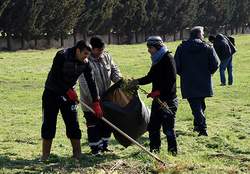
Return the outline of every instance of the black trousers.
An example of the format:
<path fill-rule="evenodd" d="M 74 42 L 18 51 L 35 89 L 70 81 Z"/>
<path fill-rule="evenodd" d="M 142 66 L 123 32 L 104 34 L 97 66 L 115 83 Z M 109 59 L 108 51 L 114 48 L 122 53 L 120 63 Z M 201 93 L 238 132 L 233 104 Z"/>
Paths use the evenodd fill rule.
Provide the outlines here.
<path fill-rule="evenodd" d="M 148 127 L 150 143 L 150 149 L 151 151 L 155 149 L 159 151 L 161 144 L 160 133 L 161 125 L 163 128 L 163 133 L 167 136 L 168 146 L 168 150 L 177 150 L 176 136 L 174 128 L 175 128 L 175 115 L 177 110 L 178 104 L 178 99 L 177 98 L 167 101 L 165 101 L 171 109 L 172 113 L 173 114 L 165 112 L 161 107 L 156 101 L 157 100 L 153 100 L 150 121 Z"/>
<path fill-rule="evenodd" d="M 193 117 L 194 115 L 194 130 L 198 131 L 202 131 L 206 130 L 207 126 L 206 124 L 205 109 L 206 109 L 205 98 L 203 97 L 199 98 L 189 98 L 187 99 L 189 103 L 190 107 L 192 111 Z"/>
<path fill-rule="evenodd" d="M 56 130 L 57 116 L 60 110 L 61 113 L 65 124 L 66 126 L 66 134 L 68 138 L 73 139 L 81 139 L 81 129 L 80 131 L 77 115 L 77 106 L 75 103 L 67 101 L 66 97 L 58 95 L 52 91 L 45 89 L 43 93 L 42 100 L 43 121 L 41 131 L 41 135 L 43 139 L 53 139 L 55 136 Z"/>
<path fill-rule="evenodd" d="M 91 112 L 84 112 L 84 116 L 86 120 L 87 129 L 88 139 L 89 145 L 92 150 L 96 150 L 104 148 L 107 148 L 108 144 L 108 141 L 111 135 L 112 131 L 112 130 L 109 125 L 108 125 L 100 119 L 95 117 L 93 113 Z"/>

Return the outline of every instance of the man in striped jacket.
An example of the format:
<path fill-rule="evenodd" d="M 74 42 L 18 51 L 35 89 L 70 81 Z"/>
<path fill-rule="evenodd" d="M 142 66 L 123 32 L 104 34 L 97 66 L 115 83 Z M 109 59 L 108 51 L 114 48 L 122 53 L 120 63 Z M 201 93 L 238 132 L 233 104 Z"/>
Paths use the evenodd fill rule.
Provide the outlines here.
<path fill-rule="evenodd" d="M 89 40 L 92 47 L 92 51 L 89 58 L 89 62 L 93 70 L 94 75 L 99 96 L 102 96 L 105 91 L 109 88 L 112 82 L 116 82 L 121 79 L 121 75 L 119 69 L 113 61 L 111 56 L 105 51 L 104 52 L 105 45 L 102 39 L 98 37 L 93 37 Z M 95 117 L 93 113 L 92 113 L 86 108 L 82 105 L 82 111 L 83 109 L 85 119 L 86 119 L 88 139 L 89 145 L 91 149 L 92 154 L 98 155 L 100 151 L 104 152 L 109 151 L 107 147 L 108 147 L 108 140 L 111 135 L 111 130 L 102 120 Z M 89 105 L 91 104 L 93 100 L 84 75 L 79 76 L 80 92 L 80 100 Z"/>

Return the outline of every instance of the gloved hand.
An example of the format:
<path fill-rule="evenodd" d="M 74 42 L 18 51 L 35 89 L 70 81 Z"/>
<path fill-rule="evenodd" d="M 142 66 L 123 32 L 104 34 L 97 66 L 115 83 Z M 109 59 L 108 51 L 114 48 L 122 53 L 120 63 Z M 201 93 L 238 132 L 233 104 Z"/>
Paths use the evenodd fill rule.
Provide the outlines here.
<path fill-rule="evenodd" d="M 74 102 L 79 103 L 79 101 L 76 91 L 74 89 L 70 88 L 66 93 L 67 96 L 69 100 L 70 101 Z"/>
<path fill-rule="evenodd" d="M 136 89 L 137 88 L 138 90 L 139 81 L 135 79 L 129 79 L 128 81 L 127 88 L 130 89 Z"/>
<path fill-rule="evenodd" d="M 160 96 L 160 91 L 158 90 L 154 90 L 156 91 L 153 91 L 147 95 L 147 98 L 152 97 L 150 98 L 155 98 Z"/>
<path fill-rule="evenodd" d="M 100 102 L 99 101 L 93 102 L 92 107 L 93 111 L 94 109 L 95 115 L 97 118 L 101 118 L 103 115 L 102 108 L 101 110 Z"/>

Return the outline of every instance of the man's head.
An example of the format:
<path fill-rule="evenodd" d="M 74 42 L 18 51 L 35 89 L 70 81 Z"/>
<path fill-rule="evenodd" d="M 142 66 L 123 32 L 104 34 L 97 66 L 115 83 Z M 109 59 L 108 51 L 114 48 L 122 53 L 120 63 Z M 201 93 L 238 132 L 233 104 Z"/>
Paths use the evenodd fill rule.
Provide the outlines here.
<path fill-rule="evenodd" d="M 91 45 L 87 42 L 83 40 L 80 41 L 79 40 L 75 46 L 76 52 L 75 51 L 75 56 L 78 60 L 82 62 L 90 55 L 91 51 Z"/>
<path fill-rule="evenodd" d="M 97 36 L 93 37 L 90 39 L 90 43 L 92 47 L 92 54 L 93 54 L 95 58 L 99 58 L 100 56 L 103 52 L 105 47 L 105 44 L 103 40 L 99 37 L 95 37 Z"/>
<path fill-rule="evenodd" d="M 149 38 L 148 36 L 147 42 L 148 52 L 152 55 L 156 52 L 162 47 L 164 46 L 162 38 L 159 36 L 150 36 Z"/>
<path fill-rule="evenodd" d="M 215 43 L 214 42 L 216 38 L 215 36 L 211 35 L 208 37 L 208 39 L 211 43 Z"/>
<path fill-rule="evenodd" d="M 204 37 L 204 27 L 200 26 L 196 26 L 192 28 L 190 32 L 190 38 L 193 39 L 203 39 Z"/>

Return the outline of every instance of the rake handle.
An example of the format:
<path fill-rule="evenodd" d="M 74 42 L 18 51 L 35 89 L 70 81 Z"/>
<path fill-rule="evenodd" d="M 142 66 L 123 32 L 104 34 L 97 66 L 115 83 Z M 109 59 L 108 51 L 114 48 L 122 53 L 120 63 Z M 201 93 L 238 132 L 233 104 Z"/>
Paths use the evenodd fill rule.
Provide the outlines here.
<path fill-rule="evenodd" d="M 167 164 L 163 161 L 157 156 L 149 151 L 143 146 L 140 144 L 135 140 L 128 135 L 124 132 L 109 121 L 106 118 L 102 117 L 101 118 L 102 120 L 117 131 L 133 143 L 137 145 L 139 147 L 145 152 L 151 156 L 152 157 L 156 159 L 156 160 L 164 165 L 165 165 Z M 93 109 L 86 104 L 84 102 L 80 101 L 81 104 L 93 113 L 95 113 Z"/>

